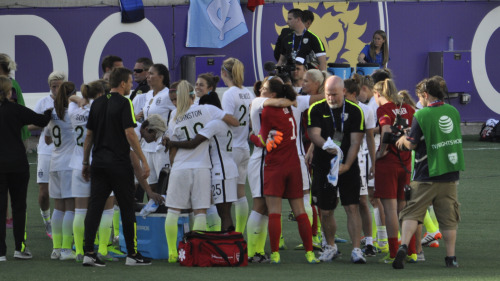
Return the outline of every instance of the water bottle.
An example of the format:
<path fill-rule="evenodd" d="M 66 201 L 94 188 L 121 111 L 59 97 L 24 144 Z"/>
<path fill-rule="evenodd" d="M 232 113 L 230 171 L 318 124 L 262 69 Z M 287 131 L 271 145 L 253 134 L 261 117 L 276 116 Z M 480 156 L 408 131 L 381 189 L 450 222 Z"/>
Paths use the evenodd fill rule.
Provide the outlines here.
<path fill-rule="evenodd" d="M 454 41 L 453 37 L 450 36 L 448 42 L 448 51 L 454 51 Z"/>

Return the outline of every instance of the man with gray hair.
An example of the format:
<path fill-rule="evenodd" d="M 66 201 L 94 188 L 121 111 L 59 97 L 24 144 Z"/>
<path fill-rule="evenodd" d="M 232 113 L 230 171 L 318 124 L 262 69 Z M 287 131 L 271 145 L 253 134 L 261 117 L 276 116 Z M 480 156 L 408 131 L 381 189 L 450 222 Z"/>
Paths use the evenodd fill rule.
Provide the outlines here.
<path fill-rule="evenodd" d="M 37 148 L 38 159 L 37 163 L 37 182 L 39 185 L 39 190 L 38 201 L 40 208 L 41 215 L 45 225 L 47 235 L 52 239 L 52 234 L 50 210 L 49 189 L 48 191 L 49 179 L 49 171 L 51 155 L 54 148 L 54 144 L 46 144 L 45 139 L 45 131 L 41 130 L 39 141 Z M 61 84 L 67 80 L 66 74 L 59 71 L 53 71 L 48 77 L 48 83 L 50 90 L 50 94 L 37 102 L 34 109 L 36 113 L 41 114 L 48 109 L 54 108 L 54 100 Z M 31 124 L 28 129 L 33 130 L 37 130 L 43 129 Z"/>
<path fill-rule="evenodd" d="M 311 190 L 313 202 L 319 209 L 321 214 L 321 220 L 326 240 L 322 255 L 318 258 L 322 261 L 330 261 L 338 255 L 338 251 L 335 241 L 336 224 L 334 217 L 334 211 L 337 205 L 337 190 L 339 191 L 341 202 L 347 214 L 347 226 L 353 245 L 353 249 L 350 260 L 354 263 L 367 263 L 360 248 L 361 219 L 359 211 L 360 183 L 360 173 L 357 156 L 364 133 L 364 119 L 362 109 L 355 103 L 345 99 L 345 90 L 343 80 L 337 76 L 331 76 L 326 80 L 325 89 L 325 99 L 312 104 L 308 113 L 308 133 L 313 145 L 313 157 L 311 165 L 313 172 L 313 178 Z M 342 150 L 343 158 L 339 160 L 338 173 L 338 182 L 335 187 L 326 179 L 332 168 L 331 163 L 333 158 L 341 153 L 324 145 L 330 139 Z"/>

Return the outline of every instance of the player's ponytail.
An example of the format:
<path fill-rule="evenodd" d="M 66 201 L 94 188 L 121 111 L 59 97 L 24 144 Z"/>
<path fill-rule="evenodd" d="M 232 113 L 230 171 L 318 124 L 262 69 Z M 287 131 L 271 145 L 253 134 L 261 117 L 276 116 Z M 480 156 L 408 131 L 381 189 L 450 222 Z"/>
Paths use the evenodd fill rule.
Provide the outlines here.
<path fill-rule="evenodd" d="M 82 84 L 81 89 L 81 93 L 83 98 L 89 101 L 96 98 L 100 95 L 104 94 L 105 92 L 103 85 L 100 80 L 96 80 L 87 84 Z"/>
<path fill-rule="evenodd" d="M 57 93 L 56 97 L 54 101 L 54 107 L 56 111 L 56 113 L 60 120 L 64 120 L 64 118 L 65 112 L 68 106 L 69 100 L 68 100 L 70 96 L 76 93 L 76 88 L 73 82 L 63 82 L 60 87 Z"/>
<path fill-rule="evenodd" d="M 225 72 L 228 76 L 231 81 L 236 87 L 241 88 L 243 87 L 244 77 L 244 66 L 241 61 L 235 58 L 229 58 L 225 60 L 224 61 L 222 65 L 221 70 Z"/>

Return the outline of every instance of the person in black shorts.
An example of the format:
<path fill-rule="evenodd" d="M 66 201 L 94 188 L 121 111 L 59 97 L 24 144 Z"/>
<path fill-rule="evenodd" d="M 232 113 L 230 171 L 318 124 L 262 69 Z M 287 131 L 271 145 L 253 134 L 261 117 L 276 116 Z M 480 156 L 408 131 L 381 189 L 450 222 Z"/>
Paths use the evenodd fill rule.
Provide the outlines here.
<path fill-rule="evenodd" d="M 124 235 L 128 254 L 126 260 L 126 265 L 144 265 L 151 264 L 151 260 L 143 257 L 136 250 L 136 223 L 134 209 L 134 175 L 130 157 L 130 146 L 142 163 L 144 179 L 149 176 L 149 167 L 142 151 L 134 128 L 136 124 L 131 101 L 123 96 L 129 93 L 132 86 L 132 72 L 125 68 L 115 68 L 110 75 L 111 92 L 102 96 L 94 101 L 91 107 L 87 124 L 87 134 L 84 144 L 84 153 L 82 175 L 85 180 L 91 180 L 91 193 L 87 215 L 85 221 L 85 241 L 83 266 L 105 266 L 104 262 L 99 259 L 94 251 L 94 240 L 105 203 L 112 190 L 120 208 Z M 92 148 L 92 165 L 89 166 L 90 152 Z"/>
<path fill-rule="evenodd" d="M 303 11 L 296 9 L 289 10 L 287 23 L 292 32 L 288 32 L 282 39 L 279 44 L 280 47 L 279 52 L 280 56 L 277 65 L 286 65 L 290 59 L 294 63 L 296 58 L 300 57 L 306 59 L 311 56 L 312 52 L 317 59 L 320 70 L 326 70 L 326 51 L 322 42 L 319 37 L 307 29 L 302 19 L 303 15 Z M 309 69 L 315 68 L 316 62 L 310 61 L 306 61 Z"/>
<path fill-rule="evenodd" d="M 362 109 L 356 104 L 344 98 L 345 94 L 344 84 L 341 78 L 337 76 L 331 76 L 326 80 L 325 89 L 325 99 L 311 105 L 308 114 L 308 134 L 314 146 L 312 165 L 313 177 L 311 192 L 314 204 L 321 210 L 321 220 L 327 243 L 319 260 L 328 261 L 336 257 L 337 253 L 337 248 L 334 242 L 336 227 L 334 217 L 334 210 L 337 204 L 337 187 L 340 191 L 340 198 L 348 217 L 348 229 L 354 248 L 351 255 L 352 263 L 366 263 L 360 248 L 361 219 L 359 211 L 360 181 L 360 172 L 357 159 L 357 155 L 364 133 L 364 119 Z M 323 146 L 329 137 L 339 146 L 343 153 L 338 172 L 339 177 L 337 186 L 330 184 L 327 179 L 331 166 L 330 162 L 337 153 L 334 149 L 323 150 Z"/>

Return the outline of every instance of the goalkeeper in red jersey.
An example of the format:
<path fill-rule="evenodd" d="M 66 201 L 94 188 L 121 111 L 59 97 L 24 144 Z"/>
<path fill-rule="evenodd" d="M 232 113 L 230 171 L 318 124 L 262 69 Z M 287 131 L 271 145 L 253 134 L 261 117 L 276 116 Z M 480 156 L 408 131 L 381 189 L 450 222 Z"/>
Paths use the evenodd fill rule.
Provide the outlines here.
<path fill-rule="evenodd" d="M 250 138 L 256 146 L 267 148 L 268 152 L 265 157 L 264 174 L 264 193 L 269 214 L 269 221 L 268 228 L 271 246 L 271 263 L 280 263 L 279 242 L 281 231 L 281 220 L 282 198 L 287 198 L 295 215 L 306 252 L 306 258 L 309 263 L 319 263 L 314 254 L 312 244 L 312 233 L 310 223 L 304 208 L 300 164 L 296 144 L 297 133 L 295 120 L 290 107 L 284 108 L 265 107 L 262 112 L 261 119 L 261 128 L 258 135 L 251 134 Z M 271 98 L 286 98 L 293 101 L 297 98 L 292 86 L 284 84 L 278 80 L 268 80 L 261 89 L 261 96 Z"/>

